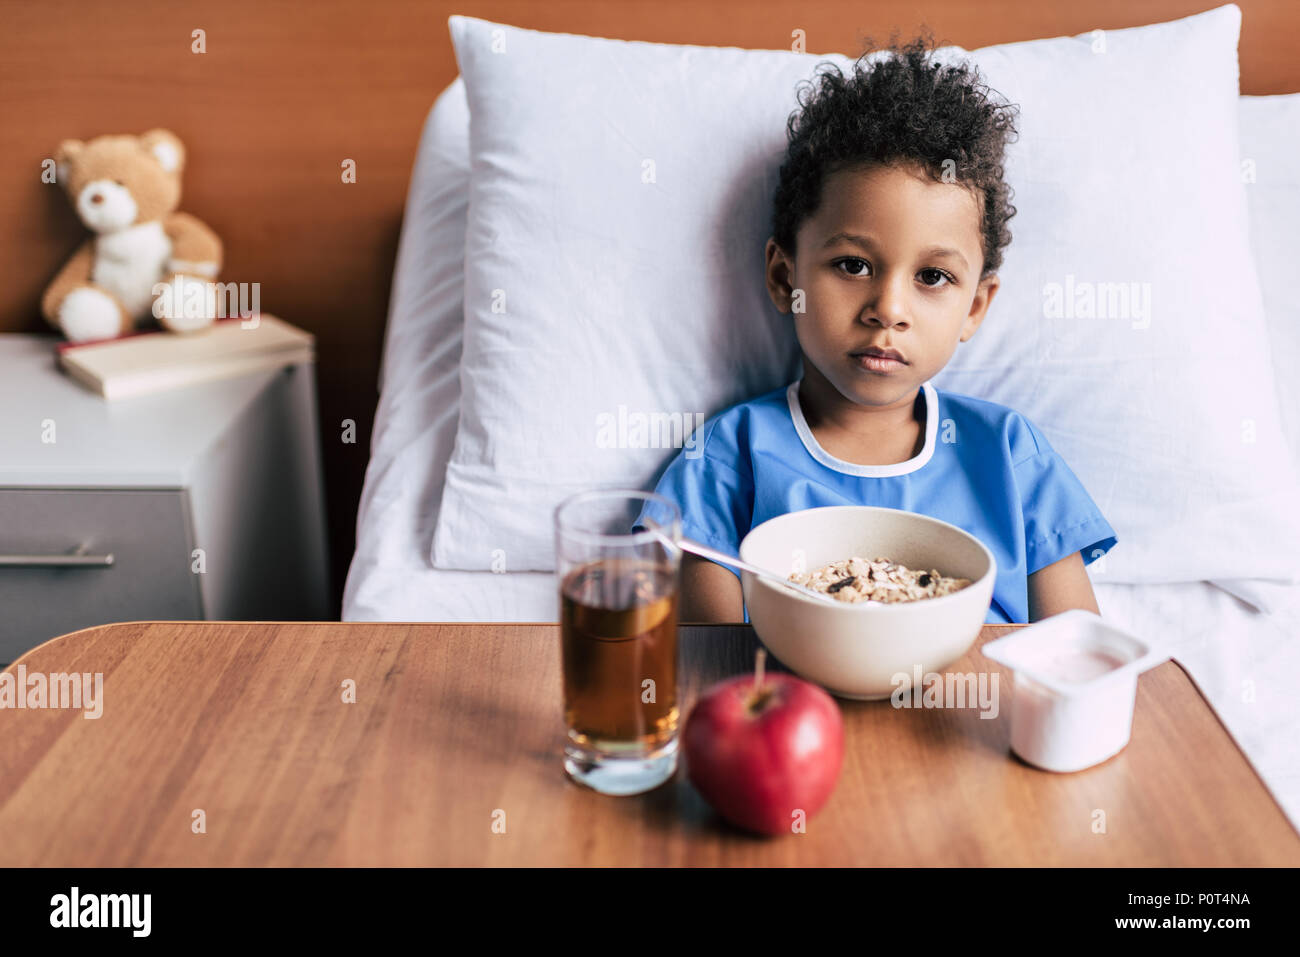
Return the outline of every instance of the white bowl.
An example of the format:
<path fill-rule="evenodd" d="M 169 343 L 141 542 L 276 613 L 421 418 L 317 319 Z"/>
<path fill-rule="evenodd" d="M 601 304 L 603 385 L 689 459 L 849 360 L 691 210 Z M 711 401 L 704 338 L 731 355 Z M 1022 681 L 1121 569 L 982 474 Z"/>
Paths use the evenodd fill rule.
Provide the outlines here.
<path fill-rule="evenodd" d="M 911 688 L 913 672 L 940 672 L 969 651 L 986 619 L 996 575 L 995 557 L 982 542 L 958 527 L 930 517 L 896 509 L 866 506 L 832 506 L 792 512 L 761 523 L 746 535 L 739 546 L 740 559 L 785 576 L 796 570 L 812 571 L 824 565 L 856 556 L 872 559 L 883 557 L 912 569 L 936 569 L 942 576 L 970 578 L 972 584 L 948 595 L 915 601 L 883 604 L 850 603 L 831 605 L 742 571 L 742 588 L 751 623 L 763 645 L 792 671 L 841 697 L 869 700 L 889 697 L 896 688 Z"/>

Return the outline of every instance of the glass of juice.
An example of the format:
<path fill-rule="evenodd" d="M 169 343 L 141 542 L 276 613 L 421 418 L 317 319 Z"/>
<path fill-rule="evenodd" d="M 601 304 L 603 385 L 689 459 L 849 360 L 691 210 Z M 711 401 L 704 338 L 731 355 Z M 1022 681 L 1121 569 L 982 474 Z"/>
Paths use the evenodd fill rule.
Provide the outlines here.
<path fill-rule="evenodd" d="M 680 562 L 680 513 L 674 502 L 648 491 L 602 489 L 579 493 L 561 502 L 554 515 L 559 588 L 564 709 L 567 732 L 564 767 L 574 780 L 604 794 L 629 795 L 650 790 L 672 777 L 677 763 L 679 712 L 677 693 L 677 614 Z M 633 529 L 649 517 L 658 529 Z"/>

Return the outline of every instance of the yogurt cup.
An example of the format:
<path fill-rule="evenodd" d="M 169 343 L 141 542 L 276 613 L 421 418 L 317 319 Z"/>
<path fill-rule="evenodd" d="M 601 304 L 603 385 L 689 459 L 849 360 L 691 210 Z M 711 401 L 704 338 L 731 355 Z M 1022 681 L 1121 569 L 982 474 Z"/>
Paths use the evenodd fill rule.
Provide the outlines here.
<path fill-rule="evenodd" d="M 1091 611 L 1071 608 L 983 645 L 981 653 L 1013 670 L 1015 694 L 1011 706 L 1011 749 L 1028 763 L 1046 770 L 1071 773 L 1105 761 L 1124 748 L 1130 737 L 1138 674 L 1170 659 L 1169 653 L 1113 626 Z"/>

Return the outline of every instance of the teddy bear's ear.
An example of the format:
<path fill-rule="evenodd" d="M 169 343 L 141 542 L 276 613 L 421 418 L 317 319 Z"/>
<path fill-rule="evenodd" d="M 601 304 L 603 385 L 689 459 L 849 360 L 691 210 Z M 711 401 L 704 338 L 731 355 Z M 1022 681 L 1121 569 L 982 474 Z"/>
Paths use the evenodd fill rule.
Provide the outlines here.
<path fill-rule="evenodd" d="M 70 139 L 62 142 L 55 152 L 56 176 L 58 182 L 63 183 L 67 181 L 69 170 L 69 165 L 83 149 L 85 144 L 81 141 Z"/>
<path fill-rule="evenodd" d="M 166 172 L 179 173 L 184 161 L 184 148 L 179 138 L 173 133 L 164 129 L 154 129 L 143 134 L 140 138 L 142 146 L 152 154 Z"/>

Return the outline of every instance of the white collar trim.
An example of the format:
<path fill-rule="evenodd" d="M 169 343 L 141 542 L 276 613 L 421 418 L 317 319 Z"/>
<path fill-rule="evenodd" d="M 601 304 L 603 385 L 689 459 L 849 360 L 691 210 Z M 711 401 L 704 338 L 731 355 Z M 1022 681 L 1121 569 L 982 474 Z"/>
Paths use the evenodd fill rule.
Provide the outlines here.
<path fill-rule="evenodd" d="M 812 432 L 802 412 L 798 397 L 798 388 L 801 380 L 795 380 L 786 389 L 787 402 L 795 429 L 804 447 L 815 460 L 833 470 L 852 475 L 874 477 L 886 477 L 907 474 L 923 467 L 932 457 L 935 449 L 938 424 L 937 393 L 929 381 L 922 384 L 921 388 L 925 396 L 926 407 L 925 440 L 923 448 L 916 456 L 903 462 L 880 465 L 859 464 L 846 461 L 832 455 L 821 446 Z"/>

